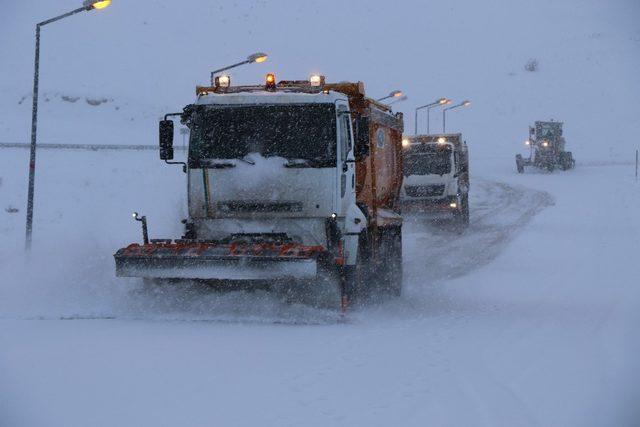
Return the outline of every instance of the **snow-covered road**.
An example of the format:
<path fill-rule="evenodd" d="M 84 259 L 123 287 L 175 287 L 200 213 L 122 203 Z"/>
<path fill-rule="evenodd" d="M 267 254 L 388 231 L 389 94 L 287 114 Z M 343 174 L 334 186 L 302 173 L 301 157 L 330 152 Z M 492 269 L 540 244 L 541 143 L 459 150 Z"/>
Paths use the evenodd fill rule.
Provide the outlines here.
<path fill-rule="evenodd" d="M 172 184 L 173 175 L 147 168 L 144 175 L 131 172 L 147 154 L 135 153 L 137 160 L 113 154 L 88 153 L 85 167 L 73 174 L 60 173 L 54 153 L 48 155 L 51 176 L 39 178 L 44 192 L 62 188 L 57 206 L 42 206 L 39 232 L 51 235 L 76 223 L 80 230 L 68 236 L 69 253 L 58 250 L 57 245 L 40 243 L 39 257 L 28 267 L 6 247 L 2 247 L 0 308 L 0 424 L 61 426 L 162 425 L 310 425 L 314 426 L 533 425 L 634 425 L 638 365 L 633 356 L 640 348 L 635 326 L 639 324 L 640 302 L 637 267 L 640 250 L 640 195 L 628 166 L 581 167 L 568 173 L 517 175 L 499 159 L 475 166 L 471 228 L 460 235 L 426 221 L 409 217 L 405 231 L 405 292 L 401 299 L 355 309 L 346 324 L 337 324 L 335 314 L 298 304 L 285 304 L 276 296 L 262 292 L 215 294 L 193 289 L 146 293 L 133 283 L 113 280 L 111 252 L 126 235 L 139 232 L 134 224 L 124 232 L 113 225 L 134 206 L 122 206 L 125 202 L 170 213 L 181 199 L 155 200 L 142 193 L 151 180 L 162 182 L 168 194 L 181 188 Z M 5 242 L 20 242 L 22 221 L 2 223 Z M 12 180 L 24 154 L 16 151 L 14 160 L 0 159 Z M 87 194 L 100 191 L 106 195 L 105 206 L 83 206 Z M 5 177 L 2 188 L 19 200 L 22 188 Z M 134 178 L 128 195 L 119 195 L 108 188 L 125 188 L 121 180 Z M 90 213 L 98 225 L 95 230 L 82 218 Z M 169 224 L 158 224 L 157 229 L 170 230 Z M 75 200 L 73 214 L 65 207 Z"/>
<path fill-rule="evenodd" d="M 470 197 L 470 227 L 460 234 L 446 224 L 419 214 L 409 214 L 405 215 L 404 243 L 406 249 L 404 267 L 408 280 L 415 276 L 419 281 L 430 283 L 463 275 L 488 263 L 498 255 L 514 234 L 529 222 L 542 209 L 553 204 L 553 198 L 549 193 L 480 178 L 475 180 Z"/>

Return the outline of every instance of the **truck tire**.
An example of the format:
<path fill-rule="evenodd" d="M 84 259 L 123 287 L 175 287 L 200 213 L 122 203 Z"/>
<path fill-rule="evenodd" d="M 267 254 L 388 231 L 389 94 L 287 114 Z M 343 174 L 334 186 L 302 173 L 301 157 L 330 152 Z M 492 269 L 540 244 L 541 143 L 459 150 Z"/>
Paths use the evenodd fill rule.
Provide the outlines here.
<path fill-rule="evenodd" d="M 568 151 L 569 152 L 565 152 L 566 159 L 566 163 L 567 165 L 566 169 L 573 169 L 575 166 L 575 160 L 572 155 L 572 152 Z"/>
<path fill-rule="evenodd" d="M 461 195 L 460 202 L 460 209 L 454 212 L 454 220 L 457 226 L 461 228 L 465 228 L 469 226 L 470 219 L 469 210 L 468 193 Z"/>
<path fill-rule="evenodd" d="M 377 286 L 382 296 L 388 295 L 395 297 L 399 297 L 402 292 L 403 273 L 402 266 L 402 230 L 400 226 L 397 227 L 390 227 L 382 231 L 382 235 L 380 241 L 379 255 L 376 267 L 376 278 L 378 281 Z"/>
<path fill-rule="evenodd" d="M 524 162 L 522 156 L 519 154 L 515 156 L 516 162 L 517 172 L 521 174 L 524 173 Z"/>
<path fill-rule="evenodd" d="M 562 152 L 560 153 L 559 154 L 559 161 L 560 169 L 563 170 L 567 170 L 571 168 L 571 153 L 569 152 Z"/>
<path fill-rule="evenodd" d="M 370 283 L 371 273 L 370 251 L 371 246 L 368 234 L 364 232 L 359 236 L 358 251 L 355 265 L 344 267 L 344 279 L 345 293 L 350 304 L 356 302 L 364 296 Z"/>

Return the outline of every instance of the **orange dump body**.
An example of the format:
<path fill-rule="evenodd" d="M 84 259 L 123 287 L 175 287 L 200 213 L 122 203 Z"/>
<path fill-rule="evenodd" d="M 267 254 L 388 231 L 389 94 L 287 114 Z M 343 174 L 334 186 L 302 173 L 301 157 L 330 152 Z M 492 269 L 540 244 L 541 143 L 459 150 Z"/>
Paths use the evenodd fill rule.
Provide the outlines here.
<path fill-rule="evenodd" d="M 368 127 L 369 155 L 358 161 L 356 165 L 356 191 L 357 203 L 366 209 L 377 225 L 398 225 L 401 221 L 400 216 L 399 197 L 403 179 L 402 168 L 402 143 L 403 121 L 402 113 L 393 114 L 389 107 L 365 96 L 363 82 L 351 83 L 325 84 L 325 89 L 341 92 L 348 96 L 354 124 L 353 128 L 357 129 L 355 122 L 362 117 L 368 118 Z"/>

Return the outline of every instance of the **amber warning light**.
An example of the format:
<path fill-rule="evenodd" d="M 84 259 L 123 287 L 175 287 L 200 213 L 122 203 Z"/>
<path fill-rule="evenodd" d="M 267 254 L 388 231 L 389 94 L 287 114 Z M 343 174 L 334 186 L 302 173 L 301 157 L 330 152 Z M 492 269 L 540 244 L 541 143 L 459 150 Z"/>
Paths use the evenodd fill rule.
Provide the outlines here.
<path fill-rule="evenodd" d="M 271 73 L 266 74 L 265 82 L 265 86 L 266 90 L 275 90 L 276 88 L 276 79 L 275 74 Z"/>

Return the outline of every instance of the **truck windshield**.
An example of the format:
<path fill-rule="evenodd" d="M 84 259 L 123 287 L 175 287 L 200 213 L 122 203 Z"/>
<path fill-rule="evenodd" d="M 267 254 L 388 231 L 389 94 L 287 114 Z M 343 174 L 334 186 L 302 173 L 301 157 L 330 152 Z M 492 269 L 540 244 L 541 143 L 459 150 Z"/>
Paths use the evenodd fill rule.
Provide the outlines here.
<path fill-rule="evenodd" d="M 451 151 L 450 147 L 434 147 L 430 145 L 420 145 L 422 146 L 412 147 L 411 151 L 405 154 L 403 161 L 404 176 L 417 175 L 427 175 L 432 174 L 443 175 L 451 172 Z"/>
<path fill-rule="evenodd" d="M 561 124 L 557 122 L 543 122 L 541 123 L 537 123 L 536 135 L 538 138 L 551 139 L 555 139 L 561 135 Z"/>
<path fill-rule="evenodd" d="M 189 153 L 190 167 L 199 167 L 201 159 L 241 159 L 252 152 L 266 157 L 278 156 L 291 160 L 298 160 L 307 167 L 336 167 L 336 123 L 335 106 L 331 104 L 299 104 L 297 105 L 265 105 L 208 107 L 196 112 L 191 120 L 191 133 Z"/>

